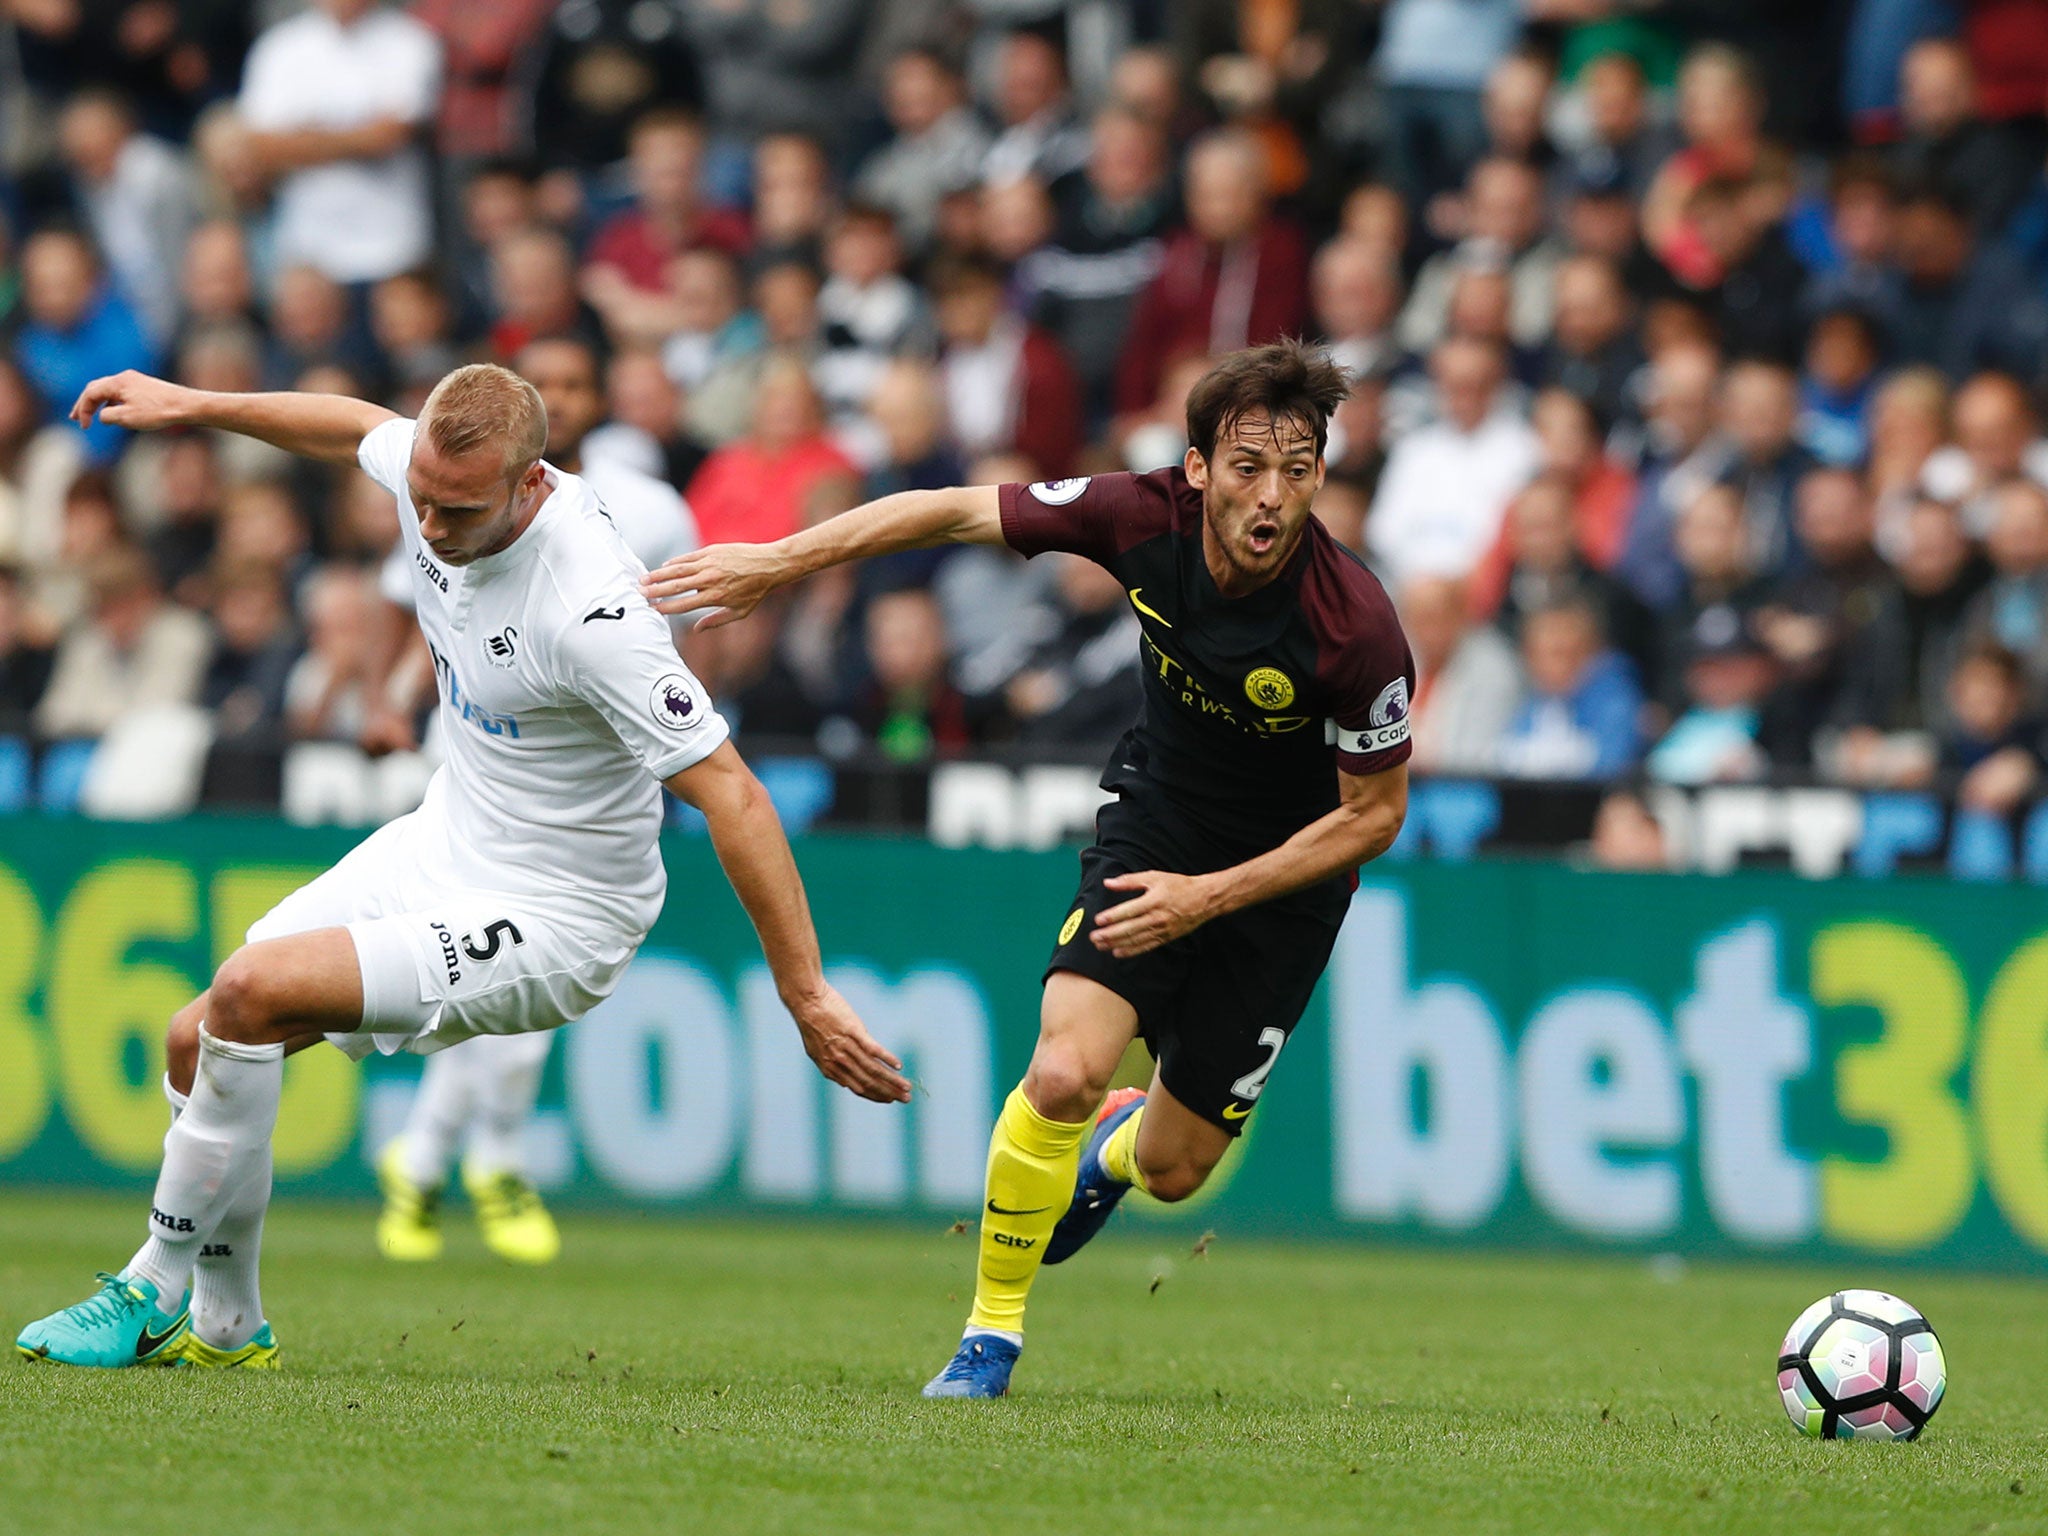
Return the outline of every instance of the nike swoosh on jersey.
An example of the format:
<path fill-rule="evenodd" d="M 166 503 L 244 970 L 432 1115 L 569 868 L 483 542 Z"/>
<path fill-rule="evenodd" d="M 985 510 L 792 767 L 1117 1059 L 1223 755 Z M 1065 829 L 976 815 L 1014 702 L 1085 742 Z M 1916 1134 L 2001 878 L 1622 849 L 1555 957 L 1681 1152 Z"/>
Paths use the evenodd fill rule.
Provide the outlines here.
<path fill-rule="evenodd" d="M 1231 1121 L 1237 1121 L 1246 1118 L 1251 1111 L 1251 1106 L 1242 1106 L 1235 1104 L 1225 1105 L 1222 1111 L 1223 1119 Z"/>
<path fill-rule="evenodd" d="M 625 607 L 622 605 L 614 609 L 599 608 L 584 616 L 581 622 L 586 624 L 598 620 L 622 620 L 626 611 Z"/>
<path fill-rule="evenodd" d="M 1023 1209 L 1012 1209 L 999 1206 L 992 1200 L 988 1200 L 986 1209 L 993 1214 L 1008 1216 L 1021 1216 L 1039 1214 L 1051 1209 L 1051 1206 Z"/>
<path fill-rule="evenodd" d="M 1128 589 L 1128 596 L 1135 610 L 1142 615 L 1153 619 L 1165 627 L 1170 629 L 1174 627 L 1171 622 L 1143 602 L 1140 597 L 1142 586 Z"/>

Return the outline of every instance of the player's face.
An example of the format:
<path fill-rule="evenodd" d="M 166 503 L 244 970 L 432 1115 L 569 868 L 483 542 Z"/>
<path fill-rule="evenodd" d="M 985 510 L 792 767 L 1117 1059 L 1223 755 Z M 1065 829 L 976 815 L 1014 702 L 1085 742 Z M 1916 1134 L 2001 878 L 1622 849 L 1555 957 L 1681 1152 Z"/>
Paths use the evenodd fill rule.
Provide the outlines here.
<path fill-rule="evenodd" d="M 421 537 L 440 563 L 459 567 L 505 548 L 516 534 L 520 515 L 544 482 L 544 472 L 537 462 L 521 476 L 506 478 L 502 454 L 490 446 L 457 458 L 441 453 L 423 432 L 417 438 L 407 476 L 408 489 L 418 517 Z"/>
<path fill-rule="evenodd" d="M 1261 412 L 1225 424 L 1212 457 L 1205 461 L 1197 450 L 1190 449 L 1184 464 L 1189 480 L 1204 496 L 1205 550 L 1224 590 L 1252 590 L 1277 575 L 1295 551 L 1305 528 L 1313 499 L 1324 479 L 1324 467 L 1311 430 L 1299 420 L 1284 419 L 1277 423 Z"/>

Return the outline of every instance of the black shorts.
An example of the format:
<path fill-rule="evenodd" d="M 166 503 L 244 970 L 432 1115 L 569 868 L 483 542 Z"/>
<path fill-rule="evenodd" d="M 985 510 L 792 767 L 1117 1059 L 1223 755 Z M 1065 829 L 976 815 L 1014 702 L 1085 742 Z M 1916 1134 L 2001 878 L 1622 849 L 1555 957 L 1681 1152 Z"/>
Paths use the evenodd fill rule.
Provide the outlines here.
<path fill-rule="evenodd" d="M 1240 1133 L 1282 1049 L 1314 993 L 1348 906 L 1351 882 L 1340 878 L 1218 918 L 1169 945 L 1121 960 L 1095 948 L 1089 938 L 1097 914 L 1137 894 L 1103 889 L 1103 881 L 1118 874 L 1160 869 L 1195 875 L 1239 863 L 1260 851 L 1223 847 L 1178 817 L 1134 805 L 1127 796 L 1104 807 L 1097 818 L 1097 842 L 1083 852 L 1081 886 L 1064 916 L 1046 975 L 1065 970 L 1096 981 L 1131 1003 L 1164 1086 L 1189 1109 L 1234 1136 Z"/>

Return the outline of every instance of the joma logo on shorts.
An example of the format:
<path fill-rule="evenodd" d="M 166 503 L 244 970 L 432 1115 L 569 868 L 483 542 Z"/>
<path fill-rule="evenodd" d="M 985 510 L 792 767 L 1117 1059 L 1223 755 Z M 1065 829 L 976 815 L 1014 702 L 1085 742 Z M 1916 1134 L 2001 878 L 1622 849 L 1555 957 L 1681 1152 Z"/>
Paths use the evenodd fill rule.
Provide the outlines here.
<path fill-rule="evenodd" d="M 151 1215 L 152 1222 L 168 1231 L 176 1233 L 193 1233 L 196 1229 L 193 1220 L 189 1218 L 174 1217 L 152 1206 Z"/>
<path fill-rule="evenodd" d="M 448 927 L 436 921 L 429 924 L 438 939 L 449 983 L 453 985 L 461 981 L 460 960 L 454 938 Z"/>

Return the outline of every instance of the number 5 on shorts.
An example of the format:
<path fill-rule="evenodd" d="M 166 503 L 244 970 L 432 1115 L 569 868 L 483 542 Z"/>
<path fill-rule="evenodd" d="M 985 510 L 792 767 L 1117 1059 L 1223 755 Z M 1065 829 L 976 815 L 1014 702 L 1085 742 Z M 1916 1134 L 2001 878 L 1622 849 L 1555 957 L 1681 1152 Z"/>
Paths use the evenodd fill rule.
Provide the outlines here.
<path fill-rule="evenodd" d="M 1270 1026 L 1261 1031 L 1257 1042 L 1268 1049 L 1268 1054 L 1264 1062 L 1232 1083 L 1231 1091 L 1234 1096 L 1247 1102 L 1256 1101 L 1262 1092 L 1266 1079 L 1274 1068 L 1279 1054 L 1287 1040 L 1287 1033 L 1281 1028 Z"/>
<path fill-rule="evenodd" d="M 478 944 L 476 937 L 465 935 L 462 942 L 463 951 L 474 961 L 487 961 L 497 956 L 503 938 L 508 936 L 514 946 L 523 945 L 523 937 L 517 927 L 508 919 L 499 919 L 488 924 L 482 931 L 481 937 L 485 942 Z"/>

